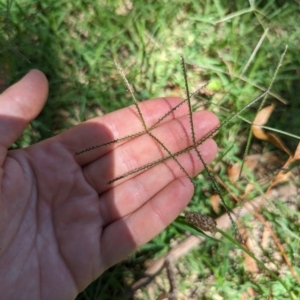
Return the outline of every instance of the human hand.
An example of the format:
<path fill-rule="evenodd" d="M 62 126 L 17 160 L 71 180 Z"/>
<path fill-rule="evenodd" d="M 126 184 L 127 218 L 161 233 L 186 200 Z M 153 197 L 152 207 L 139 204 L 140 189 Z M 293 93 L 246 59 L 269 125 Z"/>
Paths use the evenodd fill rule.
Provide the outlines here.
<path fill-rule="evenodd" d="M 104 116 L 87 121 L 49 139 L 24 149 L 9 151 L 7 150 L 23 131 L 29 122 L 38 115 L 45 103 L 48 91 L 47 79 L 40 71 L 33 70 L 17 83 L 0 95 L 0 158 L 1 168 L 0 225 L 0 290 L 2 299 L 72 299 L 103 272 L 159 233 L 185 208 L 193 194 L 193 185 L 172 159 L 157 165 L 143 172 L 106 185 L 108 181 L 135 168 L 167 155 L 147 134 L 126 142 L 116 143 L 78 155 L 74 153 L 95 144 L 125 136 L 143 130 L 142 124 L 134 107 L 128 107 Z M 165 143 L 172 152 L 181 150 L 192 144 L 187 106 L 183 104 L 151 132 Z M 180 102 L 181 98 L 162 98 L 143 102 L 140 106 L 147 124 L 152 125 L 163 115 Z M 217 119 L 211 112 L 193 113 L 197 141 L 218 125 Z M 177 158 L 192 177 L 203 169 L 194 150 Z M 216 155 L 217 148 L 213 140 L 208 140 L 199 147 L 206 162 L 210 162 Z"/>

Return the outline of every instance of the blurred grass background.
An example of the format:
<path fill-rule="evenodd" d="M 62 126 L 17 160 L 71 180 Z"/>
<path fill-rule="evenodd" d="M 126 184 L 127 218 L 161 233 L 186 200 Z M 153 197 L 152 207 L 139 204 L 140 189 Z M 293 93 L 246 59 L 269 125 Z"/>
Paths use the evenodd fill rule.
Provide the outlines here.
<path fill-rule="evenodd" d="M 211 81 L 208 91 L 201 96 L 209 101 L 206 107 L 215 111 L 222 121 L 228 117 L 228 113 L 240 109 L 261 93 L 258 88 L 234 77 L 241 75 L 257 85 L 267 88 L 285 45 L 289 47 L 282 66 L 271 91 L 286 100 L 287 105 L 269 96 L 268 103 L 273 102 L 277 105 L 268 125 L 284 132 L 281 137 L 293 152 L 299 141 L 288 134 L 299 135 L 300 53 L 300 29 L 299 25 L 300 5 L 296 0 L 243 1 L 200 0 L 152 1 L 109 1 L 75 0 L 71 1 L 33 0 L 0 0 L 0 64 L 0 87 L 1 91 L 33 68 L 38 68 L 46 74 L 50 84 L 49 99 L 43 111 L 12 148 L 24 147 L 54 135 L 78 123 L 97 115 L 109 112 L 131 104 L 132 100 L 114 65 L 113 58 L 118 59 L 139 100 L 155 97 L 178 94 L 184 97 L 184 84 L 180 61 L 180 54 L 189 62 L 202 67 L 190 66 L 188 73 L 191 91 L 197 89 L 207 80 Z M 278 282 L 264 276 L 258 281 L 251 280 L 243 268 L 243 257 L 230 257 L 231 242 L 218 243 L 208 240 L 205 244 L 179 261 L 177 267 L 180 275 L 179 292 L 188 299 L 240 299 L 241 294 L 250 286 L 256 290 L 258 299 L 267 299 L 271 289 L 273 299 L 285 299 L 286 292 Z M 126 260 L 110 269 L 78 296 L 78 299 L 124 299 L 124 290 L 137 280 L 151 260 L 168 252 L 173 243 L 184 238 L 185 234 L 172 224 L 165 231 Z M 249 125 L 237 118 L 225 129 L 220 132 L 216 138 L 220 149 L 219 160 L 228 164 L 239 161 L 242 157 Z M 212 193 L 212 186 L 204 174 L 196 179 L 197 187 L 189 208 L 215 217 L 209 198 Z M 300 242 L 274 223 L 277 234 L 289 245 L 287 251 L 299 275 L 300 253 Z M 281 207 L 282 215 L 271 217 L 271 221 L 279 217 L 284 221 L 292 232 L 298 232 L 295 219 L 289 219 Z M 274 147 L 255 140 L 254 152 L 276 151 Z M 286 272 L 285 278 L 293 296 L 299 292 L 292 276 Z M 223 180 L 227 182 L 225 164 L 213 165 Z M 133 299 L 154 299 L 145 288 L 135 295 Z M 252 121 L 256 109 L 249 108 L 242 116 Z M 249 60 L 261 37 L 264 37 L 253 60 Z M 156 287 L 154 293 L 157 297 L 161 291 Z M 286 154 L 279 153 L 284 159 Z"/>

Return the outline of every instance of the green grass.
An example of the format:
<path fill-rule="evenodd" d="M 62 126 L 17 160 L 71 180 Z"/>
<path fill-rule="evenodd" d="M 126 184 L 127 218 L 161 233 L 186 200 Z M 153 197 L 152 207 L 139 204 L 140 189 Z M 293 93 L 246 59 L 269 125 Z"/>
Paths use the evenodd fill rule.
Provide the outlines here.
<path fill-rule="evenodd" d="M 209 89 L 213 91 L 213 95 L 202 94 L 207 101 L 206 107 L 214 111 L 223 122 L 229 114 L 242 108 L 261 93 L 253 84 L 268 88 L 281 54 L 287 44 L 289 49 L 271 91 L 287 101 L 288 105 L 268 96 L 267 103 L 276 102 L 276 109 L 267 125 L 283 132 L 280 136 L 294 152 L 299 140 L 287 134 L 299 135 L 300 54 L 300 30 L 298 24 L 300 5 L 295 1 L 226 1 L 211 0 L 171 1 L 102 1 L 80 0 L 66 1 L 0 0 L 1 66 L 1 91 L 32 68 L 38 68 L 46 74 L 50 83 L 50 93 L 48 102 L 44 110 L 15 144 L 14 148 L 27 146 L 58 133 L 101 112 L 106 113 L 131 104 L 132 100 L 114 64 L 114 59 L 118 60 L 134 90 L 136 98 L 140 100 L 177 93 L 185 95 L 184 81 L 180 61 L 181 54 L 190 63 L 201 67 L 189 66 L 187 74 L 191 93 L 210 79 Z M 300 292 L 297 284 L 282 260 L 274 260 L 274 246 L 260 258 L 265 263 L 272 260 L 289 290 L 284 289 L 280 282 L 262 271 L 258 279 L 253 279 L 243 267 L 244 259 L 241 250 L 237 250 L 233 242 L 225 239 L 218 243 L 209 239 L 180 260 L 176 264 L 180 293 L 191 299 L 240 299 L 243 292 L 250 286 L 256 291 L 256 299 L 284 299 L 288 296 L 295 300 Z M 124 299 L 124 291 L 142 274 L 150 260 L 167 253 L 173 244 L 185 238 L 185 232 L 172 224 L 162 233 L 126 260 L 107 271 L 84 292 L 77 299 Z M 219 157 L 213 165 L 214 169 L 231 190 L 240 195 L 248 182 L 253 180 L 257 187 L 252 196 L 260 194 L 256 174 L 249 174 L 236 184 L 230 183 L 226 171 L 226 165 L 242 160 L 249 124 L 237 118 L 226 127 L 222 129 L 216 138 L 219 146 Z M 300 246 L 298 232 L 299 224 L 299 199 L 291 199 L 297 204 L 298 210 L 292 214 L 287 204 L 280 201 L 272 203 L 278 210 L 264 209 L 262 213 L 278 236 L 299 276 L 300 272 Z M 216 217 L 225 211 L 213 212 L 209 198 L 214 192 L 208 177 L 204 174 L 196 177 L 196 191 L 188 209 Z M 277 150 L 271 145 L 254 139 L 250 154 Z M 258 105 L 241 114 L 246 120 L 253 120 Z M 151 299 L 145 286 L 134 299 Z M 222 190 L 227 203 L 232 208 L 236 205 L 226 191 Z M 158 283 L 152 285 L 156 298 L 161 292 Z M 261 38 L 262 40 L 254 57 L 250 59 Z M 253 224 L 249 218 L 243 222 L 249 226 Z M 166 277 L 162 274 L 161 279 L 167 288 Z M 242 73 L 247 82 L 237 79 Z M 277 156 L 285 158 L 285 154 L 278 152 Z M 268 175 L 272 177 L 271 171 L 267 170 Z"/>

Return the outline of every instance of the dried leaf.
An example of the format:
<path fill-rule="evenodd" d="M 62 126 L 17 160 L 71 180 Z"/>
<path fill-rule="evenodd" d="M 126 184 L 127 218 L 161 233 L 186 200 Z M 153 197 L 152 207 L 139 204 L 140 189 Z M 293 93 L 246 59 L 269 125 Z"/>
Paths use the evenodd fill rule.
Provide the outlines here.
<path fill-rule="evenodd" d="M 293 160 L 293 157 L 289 157 L 289 159 L 288 159 L 283 167 L 273 180 L 272 180 L 268 189 L 266 193 L 266 194 L 273 188 L 280 183 L 285 182 L 283 181 L 288 181 L 289 177 L 290 177 L 291 173 L 289 169 L 289 167 Z"/>
<path fill-rule="evenodd" d="M 288 181 L 291 174 L 291 170 L 297 165 L 299 165 L 300 161 L 300 143 L 299 143 L 295 151 L 295 154 L 292 156 L 290 156 L 284 165 L 281 170 L 272 181 L 268 190 L 269 191 L 273 188 L 280 183 L 285 182 L 283 181 Z"/>
<path fill-rule="evenodd" d="M 300 160 L 300 143 L 299 143 L 296 149 L 293 159 L 296 160 Z"/>
<path fill-rule="evenodd" d="M 218 213 L 220 209 L 219 209 L 221 201 L 220 196 L 217 194 L 215 194 L 211 196 L 210 199 L 212 207 L 215 213 Z"/>
<path fill-rule="evenodd" d="M 254 184 L 252 183 L 248 183 L 246 186 L 244 193 L 242 197 L 243 199 L 247 197 L 248 194 L 252 191 L 253 191 L 254 187 Z"/>
<path fill-rule="evenodd" d="M 228 166 L 227 171 L 228 176 L 231 183 L 235 183 L 238 180 L 240 171 L 240 164 L 238 163 L 236 163 L 230 166 Z"/>
<path fill-rule="evenodd" d="M 259 161 L 261 157 L 261 155 L 254 154 L 256 155 L 249 155 L 245 158 L 245 162 L 244 165 L 249 171 L 253 172 L 257 167 L 260 162 Z M 229 178 L 230 182 L 232 183 L 236 182 L 239 178 L 240 170 L 241 166 L 240 163 L 236 163 L 232 165 L 227 167 L 227 171 Z"/>
<path fill-rule="evenodd" d="M 281 139 L 274 134 L 269 132 L 267 132 L 268 140 L 268 141 L 272 143 L 276 146 L 281 150 L 288 154 L 290 156 L 292 155 L 291 151 L 287 148 Z"/>
<path fill-rule="evenodd" d="M 265 125 L 267 122 L 275 107 L 275 106 L 276 105 L 272 104 L 268 106 L 259 111 L 255 118 L 253 122 L 252 129 L 253 135 L 257 138 L 261 140 L 267 141 L 273 144 L 280 149 L 285 152 L 290 156 L 292 156 L 292 154 L 290 150 L 286 147 L 281 139 L 274 134 L 266 131 L 262 128 L 259 126 Z"/>
<path fill-rule="evenodd" d="M 282 171 L 280 171 L 277 175 L 272 181 L 270 185 L 270 188 L 274 188 L 277 185 L 284 182 L 288 181 L 291 173 L 289 172 L 286 173 Z"/>
<path fill-rule="evenodd" d="M 275 105 L 273 104 L 270 105 L 260 110 L 257 114 L 253 122 L 256 125 L 261 126 L 266 124 L 273 111 L 275 107 Z"/>

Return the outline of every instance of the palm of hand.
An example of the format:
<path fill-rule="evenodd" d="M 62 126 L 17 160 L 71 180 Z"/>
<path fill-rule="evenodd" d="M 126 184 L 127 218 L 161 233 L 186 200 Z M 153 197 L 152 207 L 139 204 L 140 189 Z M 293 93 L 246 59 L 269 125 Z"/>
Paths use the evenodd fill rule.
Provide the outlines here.
<path fill-rule="evenodd" d="M 2 174 L 2 197 L 0 201 L 0 286 L 7 299 L 13 299 L 14 295 L 20 295 L 19 299 L 72 299 L 106 269 L 130 253 L 137 247 L 148 241 L 174 219 L 186 205 L 193 192 L 193 187 L 187 178 L 182 178 L 181 170 L 172 161 L 156 166 L 129 180 L 125 179 L 110 186 L 104 185 L 108 180 L 148 161 L 150 155 L 153 159 L 161 157 L 162 153 L 148 136 L 143 136 L 124 144 L 103 148 L 78 156 L 73 154 L 94 140 L 109 140 L 126 134 L 126 129 L 139 131 L 141 124 L 132 109 L 126 109 L 85 124 L 73 128 L 60 135 L 25 149 L 8 152 L 8 156 L 3 155 Z M 183 132 L 189 126 L 186 112 L 183 108 L 157 129 L 157 134 L 170 141 L 170 147 L 175 151 L 187 146 L 191 143 Z M 218 123 L 210 113 L 202 114 L 197 117 L 202 120 L 197 126 L 198 138 L 203 136 Z M 170 99 L 159 99 L 145 104 L 150 119 L 157 117 L 154 112 L 170 110 Z M 192 154 L 185 154 L 181 160 L 189 174 L 193 175 L 201 169 L 201 165 Z M 208 141 L 200 147 L 207 162 L 214 157 L 216 150 L 215 143 Z M 39 77 L 38 80 L 45 81 L 37 70 L 26 77 Z M 150 144 L 154 144 L 155 150 L 148 150 Z M 174 99 L 172 106 L 178 103 L 179 99 Z M 32 119 L 36 112 L 27 117 Z M 179 132 L 183 138 L 178 140 Z M 39 99 L 47 98 L 42 94 Z M 130 126 L 125 122 L 130 119 Z M 18 285 L 18 292 L 13 287 Z M 18 87 L 19 83 L 10 89 Z M 111 124 L 105 128 L 104 124 Z"/>
<path fill-rule="evenodd" d="M 47 290 L 55 293 L 50 295 L 56 299 L 55 291 L 73 291 L 73 295 L 65 295 L 64 299 L 76 296 L 76 292 L 91 282 L 104 267 L 103 262 L 99 261 L 100 246 L 99 242 L 102 231 L 102 220 L 98 203 L 98 195 L 88 184 L 85 180 L 80 167 L 74 163 L 74 158 L 63 152 L 58 143 L 48 148 L 47 142 L 27 149 L 15 151 L 10 153 L 4 165 L 4 173 L 8 176 L 4 178 L 3 187 L 4 196 L 2 200 L 8 204 L 7 211 L 7 217 L 3 243 L 4 254 L 1 260 L 14 268 L 6 270 L 6 276 L 17 276 L 19 285 L 24 293 L 29 292 L 30 298 L 34 299 L 43 294 L 44 287 L 39 283 L 47 283 Z M 94 270 L 86 267 L 93 264 Z"/>

